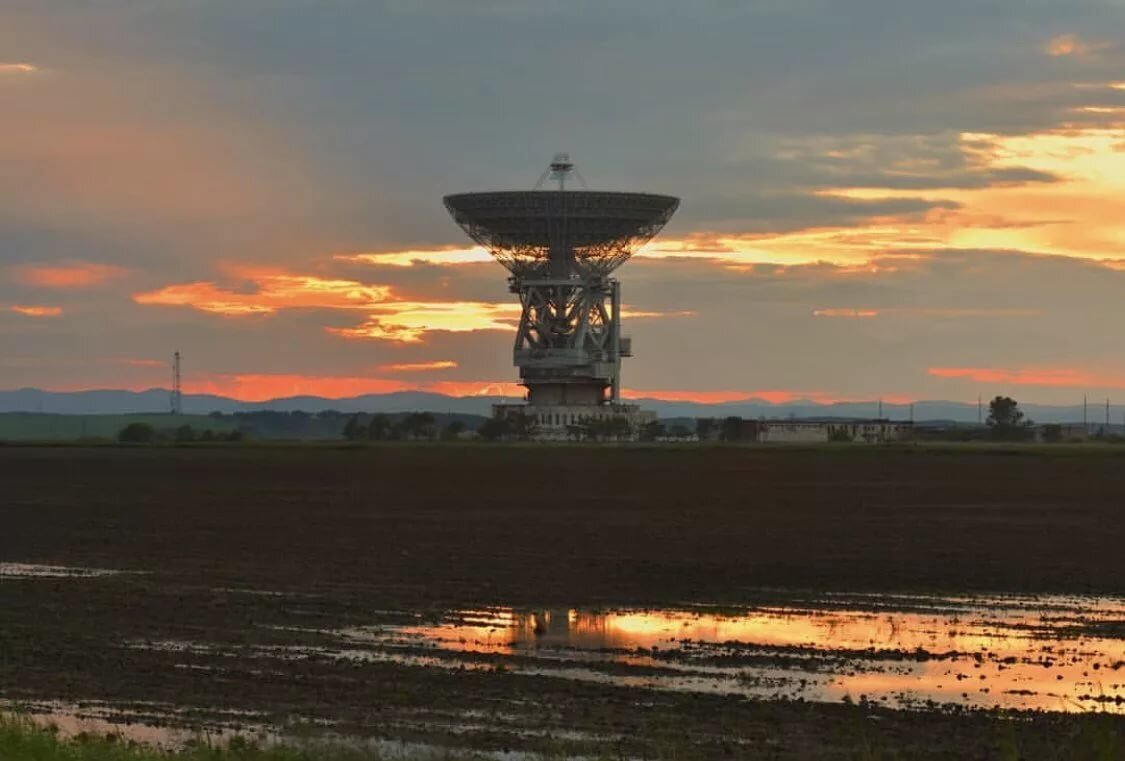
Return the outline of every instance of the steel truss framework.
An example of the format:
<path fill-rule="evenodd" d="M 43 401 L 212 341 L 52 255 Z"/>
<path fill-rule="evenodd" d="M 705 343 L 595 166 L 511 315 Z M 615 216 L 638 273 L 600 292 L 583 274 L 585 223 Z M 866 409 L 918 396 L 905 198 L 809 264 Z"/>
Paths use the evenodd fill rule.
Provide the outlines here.
<path fill-rule="evenodd" d="M 616 402 L 619 397 L 620 362 L 623 355 L 621 336 L 619 284 L 615 279 L 597 277 L 584 279 L 533 279 L 511 278 L 512 290 L 519 295 L 522 311 L 514 346 L 514 361 L 521 369 L 521 379 L 531 387 L 536 383 L 562 383 L 599 386 L 599 396 L 608 387 L 612 389 L 611 399 Z"/>

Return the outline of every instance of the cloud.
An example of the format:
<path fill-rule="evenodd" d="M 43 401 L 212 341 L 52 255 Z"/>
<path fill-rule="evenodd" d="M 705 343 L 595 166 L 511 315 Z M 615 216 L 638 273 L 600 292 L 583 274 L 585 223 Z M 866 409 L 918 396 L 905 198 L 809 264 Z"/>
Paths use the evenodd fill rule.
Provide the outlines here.
<path fill-rule="evenodd" d="M 1074 56 L 1079 57 L 1088 55 L 1093 52 L 1109 48 L 1111 43 L 1101 42 L 1089 42 L 1072 33 L 1068 33 L 1051 38 L 1044 47 L 1046 54 L 1053 57 L 1063 57 Z"/>
<path fill-rule="evenodd" d="M 143 306 L 175 306 L 235 318 L 273 315 L 286 310 L 322 311 L 329 310 L 363 311 L 366 319 L 359 325 L 343 327 L 330 325 L 324 328 L 327 333 L 346 339 L 368 339 L 406 343 L 421 343 L 428 332 L 464 333 L 480 331 L 514 331 L 522 309 L 518 301 L 493 302 L 407 298 L 390 285 L 373 285 L 354 280 L 244 267 L 227 267 L 231 275 L 240 281 L 238 286 L 224 286 L 208 281 L 171 285 L 133 295 L 133 302 Z M 674 314 L 624 307 L 621 314 L 626 318 L 690 317 L 695 314 L 687 309 Z"/>
<path fill-rule="evenodd" d="M 423 264 L 450 265 L 476 263 L 494 261 L 488 251 L 480 247 L 466 248 L 442 248 L 434 250 L 418 250 L 338 255 L 334 258 L 340 261 L 377 265 L 408 267 Z"/>
<path fill-rule="evenodd" d="M 1125 389 L 1125 373 L 1118 375 L 1106 375 L 1084 369 L 1046 366 L 1014 369 L 959 367 L 936 367 L 927 369 L 930 375 L 941 378 L 967 379 L 976 382 L 996 385 L 1029 386 L 1054 388 Z"/>
<path fill-rule="evenodd" d="M 27 285 L 57 289 L 83 289 L 101 285 L 109 281 L 125 276 L 128 271 L 122 267 L 94 262 L 73 261 L 54 265 L 28 265 L 15 268 L 16 279 Z"/>
<path fill-rule="evenodd" d="M 887 317 L 904 318 L 916 317 L 927 318 L 979 318 L 1002 317 L 1009 318 L 1032 317 L 1041 315 L 1042 311 L 1037 309 L 995 308 L 886 307 L 882 308 L 820 308 L 812 310 L 815 317 L 840 318 L 866 318 Z"/>
<path fill-rule="evenodd" d="M 372 310 L 363 325 L 347 328 L 328 328 L 328 333 L 350 339 L 373 339 L 413 343 L 421 342 L 426 333 L 436 331 L 457 333 L 481 331 L 495 331 L 514 332 L 521 310 L 519 303 L 439 302 L 414 302 L 404 301 L 383 304 Z"/>
<path fill-rule="evenodd" d="M 369 309 L 387 300 L 391 295 L 390 288 L 383 286 L 366 284 L 351 280 L 329 279 L 312 276 L 246 268 L 234 271 L 237 276 L 251 286 L 244 290 L 226 288 L 207 281 L 166 286 L 154 291 L 134 294 L 133 301 L 143 305 L 186 306 L 202 311 L 234 317 L 252 315 L 272 314 L 282 309 Z"/>
<path fill-rule="evenodd" d="M 49 318 L 61 316 L 63 313 L 63 308 L 56 306 L 30 305 L 12 305 L 7 307 L 8 311 L 28 317 L 39 318 Z"/>
<path fill-rule="evenodd" d="M 454 369 L 459 366 L 456 361 L 448 360 L 436 360 L 438 361 L 414 362 L 387 364 L 381 365 L 376 368 L 376 372 L 389 373 L 411 373 L 437 371 Z"/>
<path fill-rule="evenodd" d="M 14 76 L 31 74 L 40 70 L 33 64 L 22 62 L 10 62 L 8 63 L 0 63 L 0 77 L 7 76 Z"/>
<path fill-rule="evenodd" d="M 525 390 L 514 383 L 495 381 L 453 381 L 419 382 L 364 376 L 342 376 L 306 374 L 201 374 L 184 380 L 184 392 L 194 394 L 215 394 L 246 401 L 262 401 L 293 396 L 311 395 L 329 398 L 346 398 L 368 394 L 381 394 L 408 391 L 421 391 L 457 396 L 524 396 Z"/>
<path fill-rule="evenodd" d="M 999 0 L 854 0 L 843 15 L 836 0 L 685 4 L 668 0 L 425 2 L 51 3 L 17 0 L 0 11 L 0 49 L 52 75 L 6 72 L 0 91 L 0 252 L 0 302 L 55 305 L 84 319 L 6 319 L 4 357 L 28 360 L 4 379 L 19 384 L 165 382 L 166 368 L 92 362 L 107 355 L 164 356 L 174 342 L 201 374 L 365 378 L 376 365 L 458 362 L 438 376 L 452 383 L 510 382 L 512 307 L 503 272 L 465 238 L 440 203 L 446 192 L 530 187 L 553 152 L 569 149 L 593 188 L 668 192 L 684 201 L 665 233 L 621 270 L 637 356 L 626 364 L 626 385 L 686 393 L 711 389 L 803 389 L 846 398 L 901 392 L 977 396 L 975 380 L 930 376 L 928 367 L 1093 367 L 1113 350 L 1125 248 L 1120 232 L 1125 46 L 1099 44 L 1125 22 L 1121 3 Z M 121 267 L 129 276 L 43 293 L 19 276 L 20 267 L 59 267 L 79 260 Z M 454 332 L 448 305 L 462 305 L 485 329 Z M 1046 56 L 1042 44 L 1065 33 L 1074 37 L 1069 56 Z M 817 309 L 876 311 L 874 319 L 817 318 Z M 325 330 L 368 332 L 380 341 L 347 340 Z M 1067 392 L 1036 387 L 1045 400 Z M 693 319 L 639 318 L 693 313 Z"/>

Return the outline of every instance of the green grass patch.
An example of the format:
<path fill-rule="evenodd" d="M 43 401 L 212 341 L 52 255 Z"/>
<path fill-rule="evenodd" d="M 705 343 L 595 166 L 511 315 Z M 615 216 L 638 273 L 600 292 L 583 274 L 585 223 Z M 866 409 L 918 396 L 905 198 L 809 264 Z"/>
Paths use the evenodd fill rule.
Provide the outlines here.
<path fill-rule="evenodd" d="M 114 735 L 81 735 L 66 739 L 53 729 L 40 727 L 20 716 L 0 717 L 0 760 L 5 761 L 416 761 L 480 761 L 485 757 L 438 749 L 412 752 L 395 750 L 391 755 L 368 749 L 352 748 L 339 744 L 310 745 L 306 748 L 278 746 L 262 746 L 237 738 L 226 744 L 216 744 L 204 741 L 190 742 L 180 749 L 166 750 L 142 745 Z"/>

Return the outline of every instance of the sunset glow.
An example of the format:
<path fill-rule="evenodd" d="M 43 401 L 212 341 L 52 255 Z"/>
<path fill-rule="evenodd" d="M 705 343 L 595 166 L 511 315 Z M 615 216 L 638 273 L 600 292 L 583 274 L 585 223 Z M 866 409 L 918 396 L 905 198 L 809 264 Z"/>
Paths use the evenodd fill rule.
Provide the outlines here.
<path fill-rule="evenodd" d="M 341 261 L 374 265 L 397 266 L 406 267 L 418 264 L 451 265 L 494 261 L 491 256 L 484 248 L 476 247 L 468 249 L 453 249 L 419 250 L 378 253 L 367 253 L 344 255 L 334 257 Z"/>
<path fill-rule="evenodd" d="M 124 276 L 127 270 L 117 266 L 90 262 L 70 262 L 58 265 L 26 266 L 16 268 L 15 273 L 18 280 L 28 285 L 56 289 L 81 289 L 96 286 Z"/>
<path fill-rule="evenodd" d="M 813 310 L 813 315 L 818 317 L 837 318 L 915 317 L 932 318 L 976 318 L 999 317 L 1020 318 L 1041 315 L 1041 310 L 1010 308 L 937 308 L 915 307 L 888 307 L 886 308 L 825 308 Z"/>
<path fill-rule="evenodd" d="M 1009 369 L 995 368 L 959 368 L 937 367 L 927 370 L 930 375 L 941 378 L 968 379 L 978 383 L 1044 387 L 1125 389 L 1125 373 L 1114 375 L 1069 368 L 1058 368 L 1050 367 Z"/>
<path fill-rule="evenodd" d="M 0 76 L 5 75 L 9 75 L 28 74 L 37 71 L 37 67 L 28 63 L 0 63 Z"/>
<path fill-rule="evenodd" d="M 468 302 L 414 302 L 404 301 L 384 304 L 371 311 L 365 323 L 353 328 L 326 328 L 331 334 L 350 339 L 376 339 L 410 343 L 421 342 L 425 333 L 432 331 L 459 333 L 479 331 L 512 331 L 521 311 L 519 304 Z"/>
<path fill-rule="evenodd" d="M 11 312 L 30 317 L 44 318 L 57 317 L 63 314 L 62 308 L 55 306 L 12 305 L 7 308 Z"/>
<path fill-rule="evenodd" d="M 369 285 L 349 280 L 324 279 L 312 276 L 265 271 L 245 270 L 240 273 L 251 286 L 250 290 L 244 291 L 223 287 L 209 281 L 167 286 L 156 291 L 134 294 L 134 301 L 143 305 L 186 306 L 202 311 L 231 316 L 239 316 L 274 313 L 281 309 L 367 309 L 386 300 L 390 295 L 390 289 L 384 286 Z"/>
<path fill-rule="evenodd" d="M 576 29 L 570 56 L 546 49 L 513 67 L 481 52 L 506 48 L 512 16 L 499 2 L 457 12 L 474 33 L 432 26 L 434 48 L 469 64 L 455 77 L 409 44 L 440 8 L 465 5 L 443 0 L 400 12 L 361 2 L 338 12 L 360 28 L 388 30 L 377 46 L 340 34 L 316 62 L 292 55 L 294 42 L 338 19 L 316 3 L 283 13 L 284 35 L 238 39 L 242 3 L 168 10 L 184 23 L 156 23 L 139 4 L 77 3 L 58 13 L 37 2 L 3 18 L 9 40 L 0 73 L 5 119 L 0 120 L 0 308 L 10 328 L 2 383 L 13 388 L 167 384 L 167 372 L 120 365 L 83 375 L 75 357 L 91 352 L 156 358 L 190 348 L 192 373 L 362 379 L 372 374 L 382 385 L 425 379 L 474 385 L 519 379 L 510 348 L 522 312 L 507 271 L 448 215 L 446 194 L 532 189 L 554 151 L 568 151 L 582 175 L 566 188 L 675 195 L 681 203 L 658 235 L 615 272 L 637 358 L 623 362 L 625 388 L 658 390 L 682 400 L 913 398 L 966 399 L 988 390 L 1061 405 L 1078 390 L 1104 396 L 1120 386 L 1115 335 L 1125 278 L 1125 48 L 1111 31 L 1125 25 L 1125 7 L 1097 2 L 1077 13 L 1061 4 L 1000 1 L 1010 13 L 925 6 L 906 12 L 888 0 L 848 12 L 854 44 L 822 44 L 822 14 L 805 3 L 737 4 L 699 10 L 700 24 L 684 24 L 677 14 L 650 14 L 655 37 L 616 35 L 613 59 L 590 29 Z M 600 72 L 567 83 L 585 113 L 613 114 L 576 131 L 546 110 L 528 109 L 522 122 L 499 115 L 533 82 L 552 83 L 576 54 Z M 564 12 L 520 13 L 528 33 L 552 35 Z M 785 46 L 748 44 L 743 24 Z M 100 29 L 130 29 L 117 45 L 103 45 Z M 354 71 L 396 71 L 364 86 Z M 663 51 L 661 68 L 640 64 L 654 48 Z M 467 86 L 461 74 L 492 83 L 486 93 Z M 662 97 L 620 101 L 625 92 L 662 92 Z M 895 34 L 881 27 L 893 7 Z M 673 69 L 685 76 L 667 88 Z"/>
<path fill-rule="evenodd" d="M 404 373 L 410 373 L 436 371 L 454 369 L 459 366 L 457 362 L 449 360 L 441 360 L 437 361 L 408 363 L 400 363 L 380 365 L 376 368 L 377 372 Z"/>

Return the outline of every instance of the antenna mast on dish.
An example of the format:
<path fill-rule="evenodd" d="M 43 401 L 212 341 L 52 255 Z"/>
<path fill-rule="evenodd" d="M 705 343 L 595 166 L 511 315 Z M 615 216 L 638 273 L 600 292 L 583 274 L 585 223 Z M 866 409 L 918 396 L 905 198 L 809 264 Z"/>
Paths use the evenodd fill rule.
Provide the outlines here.
<path fill-rule="evenodd" d="M 567 179 L 573 176 L 584 189 L 589 189 L 581 173 L 577 169 L 567 153 L 556 153 L 547 169 L 541 174 L 533 189 L 540 190 L 547 180 L 558 183 L 558 190 L 565 191 Z"/>
<path fill-rule="evenodd" d="M 182 397 L 181 374 L 181 353 L 176 351 L 173 357 L 172 372 L 171 415 L 178 415 L 182 414 Z"/>

